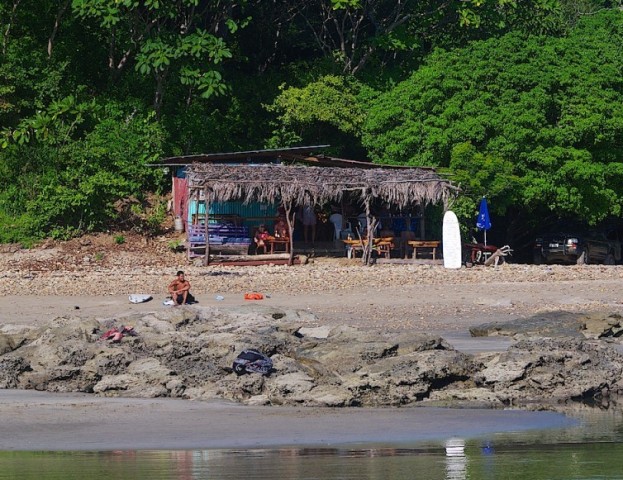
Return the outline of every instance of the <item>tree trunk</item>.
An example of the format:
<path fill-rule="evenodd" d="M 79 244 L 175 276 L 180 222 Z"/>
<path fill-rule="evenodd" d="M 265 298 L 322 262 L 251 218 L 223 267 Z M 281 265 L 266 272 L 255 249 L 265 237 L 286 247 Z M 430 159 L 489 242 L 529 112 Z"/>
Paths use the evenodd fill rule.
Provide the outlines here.
<path fill-rule="evenodd" d="M 160 120 L 163 101 L 164 89 L 166 72 L 155 72 L 156 80 L 156 88 L 154 98 L 154 108 L 156 116 L 156 119 Z"/>
<path fill-rule="evenodd" d="M 11 12 L 11 16 L 8 22 L 4 33 L 3 40 L 2 54 L 5 55 L 9 37 L 15 14 L 21 0 L 14 0 L 13 5 Z"/>
<path fill-rule="evenodd" d="M 60 23 L 65 12 L 70 3 L 70 0 L 66 0 L 61 6 L 57 13 L 52 31 L 50 36 L 48 40 L 48 46 L 47 48 L 48 58 L 51 58 L 52 54 L 53 46 L 54 41 L 60 25 Z"/>
<path fill-rule="evenodd" d="M 285 210 L 286 216 L 286 220 L 288 228 L 289 240 L 289 251 L 290 251 L 288 263 L 289 266 L 292 266 L 294 262 L 293 236 L 295 218 L 296 214 L 292 208 L 292 202 L 284 202 L 283 205 Z"/>

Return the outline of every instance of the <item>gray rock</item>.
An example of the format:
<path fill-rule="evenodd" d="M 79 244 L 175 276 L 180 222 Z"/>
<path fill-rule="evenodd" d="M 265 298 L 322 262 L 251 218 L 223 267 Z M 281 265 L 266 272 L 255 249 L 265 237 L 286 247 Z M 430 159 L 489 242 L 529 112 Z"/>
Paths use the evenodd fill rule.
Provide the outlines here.
<path fill-rule="evenodd" d="M 545 398 L 554 400 L 591 399 L 609 395 L 614 386 L 615 394 L 618 387 L 615 382 L 622 377 L 623 369 L 623 356 L 611 347 L 606 344 L 573 338 L 533 339 L 522 341 L 510 347 L 507 352 L 493 355 L 484 363 L 484 367 L 474 377 L 475 383 L 492 391 L 507 402 L 528 402 L 541 401 Z"/>
<path fill-rule="evenodd" d="M 293 398 L 294 401 L 299 401 L 296 398 L 309 392 L 315 385 L 315 379 L 303 372 L 294 372 L 269 378 L 266 382 L 267 392 L 269 397 L 284 397 L 288 396 Z"/>
<path fill-rule="evenodd" d="M 597 312 L 585 315 L 582 320 L 583 322 L 583 328 L 582 333 L 587 338 L 595 339 L 612 337 L 615 338 L 623 336 L 623 317 L 617 313 L 612 313 L 606 314 Z"/>
<path fill-rule="evenodd" d="M 499 398 L 497 394 L 487 389 L 470 386 L 462 386 L 458 385 L 453 388 L 447 388 L 433 391 L 428 398 L 424 401 L 427 406 L 438 406 L 451 407 L 455 406 L 481 408 L 487 407 L 490 408 L 500 408 L 505 406 L 503 399 Z"/>
<path fill-rule="evenodd" d="M 535 336 L 560 337 L 574 337 L 581 338 L 583 326 L 582 314 L 560 311 L 536 315 L 526 318 L 521 318 L 503 322 L 496 322 L 486 323 L 469 328 L 470 333 L 473 337 L 477 337 L 498 335 L 507 336 L 520 336 L 525 338 Z"/>
<path fill-rule="evenodd" d="M 15 349 L 15 343 L 14 339 L 10 336 L 2 333 L 0 333 L 0 355 L 2 355 Z"/>
<path fill-rule="evenodd" d="M 318 328 L 316 319 L 307 312 L 256 305 L 232 308 L 183 307 L 101 320 L 75 317 L 57 318 L 37 330 L 3 326 L 0 335 L 0 388 L 28 388 L 60 392 L 89 392 L 107 396 L 168 397 L 202 400 L 220 398 L 256 405 L 356 406 L 408 405 L 423 401 L 435 404 L 502 405 L 535 402 L 548 398 L 564 401 L 589 398 L 605 401 L 623 393 L 623 357 L 612 344 L 602 340 L 587 340 L 585 336 L 612 340 L 621 330 L 620 318 L 612 315 L 551 315 L 480 327 L 481 333 L 514 335 L 527 338 L 501 353 L 471 356 L 456 351 L 440 337 L 420 334 L 386 334 L 381 331 L 361 331 L 352 327 Z M 274 368 L 269 376 L 250 374 L 238 376 L 232 370 L 232 363 L 238 353 L 245 348 L 258 349 L 272 358 Z M 139 336 L 127 336 L 117 343 L 101 340 L 102 333 L 112 327 L 131 324 Z M 541 337 L 527 337 L 537 331 Z"/>
<path fill-rule="evenodd" d="M 323 339 L 327 339 L 332 329 L 332 328 L 328 326 L 320 326 L 322 327 L 307 328 L 303 327 L 298 330 L 299 334 L 304 337 L 309 337 Z"/>
<path fill-rule="evenodd" d="M 583 313 L 574 313 L 558 311 L 531 316 L 526 318 L 520 318 L 504 322 L 491 322 L 472 327 L 468 330 L 473 337 L 494 336 L 498 335 L 520 338 L 528 338 L 537 336 L 544 337 L 561 337 L 592 338 L 592 339 L 623 336 L 623 317 L 617 313 L 592 312 L 587 314 Z"/>

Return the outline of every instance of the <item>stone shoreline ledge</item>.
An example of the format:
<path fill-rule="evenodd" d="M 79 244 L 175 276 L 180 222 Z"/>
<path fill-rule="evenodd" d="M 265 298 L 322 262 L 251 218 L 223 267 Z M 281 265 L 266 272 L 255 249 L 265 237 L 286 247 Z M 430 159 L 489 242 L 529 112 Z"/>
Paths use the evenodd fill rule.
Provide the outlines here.
<path fill-rule="evenodd" d="M 0 326 L 0 388 L 29 389 L 52 392 L 85 392 L 107 397 L 175 398 L 197 400 L 227 399 L 249 405 L 279 405 L 317 407 L 435 405 L 497 407 L 591 400 L 606 405 L 623 393 L 623 357 L 617 337 L 622 330 L 619 314 L 572 315 L 518 320 L 513 324 L 526 327 L 515 331 L 502 323 L 474 328 L 476 332 L 512 335 L 516 341 L 507 351 L 469 355 L 456 350 L 440 336 L 420 333 L 372 331 L 346 326 L 318 327 L 316 317 L 308 311 L 257 305 L 227 307 L 182 307 L 110 318 L 61 317 L 39 325 L 8 324 Z M 235 356 L 245 348 L 254 348 L 270 356 L 275 366 L 269 377 L 256 374 L 237 375 L 230 369 Z M 134 327 L 138 336 L 125 336 L 118 344 L 100 338 L 106 330 L 123 325 Z"/>

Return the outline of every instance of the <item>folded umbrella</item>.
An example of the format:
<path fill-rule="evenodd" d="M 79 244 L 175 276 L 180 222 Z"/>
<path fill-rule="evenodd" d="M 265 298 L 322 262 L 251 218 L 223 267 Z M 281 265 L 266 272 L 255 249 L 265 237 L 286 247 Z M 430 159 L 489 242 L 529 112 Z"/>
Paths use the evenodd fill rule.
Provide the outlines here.
<path fill-rule="evenodd" d="M 484 243 L 486 247 L 486 231 L 491 228 L 491 223 L 488 208 L 487 202 L 485 197 L 482 197 L 480 204 L 479 213 L 477 218 L 476 225 L 478 229 L 484 230 Z"/>

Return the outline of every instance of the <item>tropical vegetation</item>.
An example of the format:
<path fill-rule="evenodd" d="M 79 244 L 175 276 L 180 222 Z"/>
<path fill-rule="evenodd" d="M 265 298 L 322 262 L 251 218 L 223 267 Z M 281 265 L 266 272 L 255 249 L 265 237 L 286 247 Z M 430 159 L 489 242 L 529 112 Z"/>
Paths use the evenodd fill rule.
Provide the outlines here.
<path fill-rule="evenodd" d="M 32 242 L 43 237 L 64 237 L 118 226 L 130 208 L 140 213 L 150 193 L 165 191 L 168 185 L 162 169 L 146 167 L 164 156 L 329 143 L 328 153 L 380 163 L 433 166 L 463 188 L 454 208 L 466 218 L 473 216 L 479 199 L 486 194 L 495 217 L 507 224 L 510 237 L 526 231 L 538 220 L 567 216 L 594 224 L 623 212 L 623 13 L 620 0 L 281 0 L 0 0 L 0 242 Z"/>

